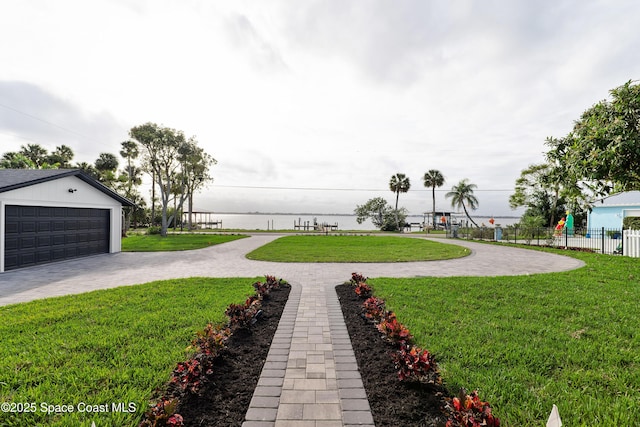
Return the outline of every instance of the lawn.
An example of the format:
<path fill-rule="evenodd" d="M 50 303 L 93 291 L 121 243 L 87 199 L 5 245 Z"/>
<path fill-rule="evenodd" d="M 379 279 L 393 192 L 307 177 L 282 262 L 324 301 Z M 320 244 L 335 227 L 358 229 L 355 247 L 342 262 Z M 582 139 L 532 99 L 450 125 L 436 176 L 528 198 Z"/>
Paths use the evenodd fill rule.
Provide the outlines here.
<path fill-rule="evenodd" d="M 328 236 L 317 235 L 313 236 L 288 236 L 280 238 L 247 254 L 247 259 L 283 262 L 397 262 L 439 260 L 457 258 L 466 256 L 471 252 L 467 249 L 458 246 L 414 238 L 387 236 Z"/>
<path fill-rule="evenodd" d="M 158 235 L 144 235 L 134 234 L 122 239 L 122 251 L 129 252 L 173 251 L 177 251 L 199 249 L 248 237 L 245 235 L 181 234 L 170 234 L 165 237 Z"/>
<path fill-rule="evenodd" d="M 553 404 L 557 404 L 564 426 L 637 426 L 640 415 L 640 317 L 637 304 L 640 299 L 640 266 L 637 259 L 557 251 L 584 260 L 587 267 L 568 272 L 512 277 L 477 278 L 473 277 L 397 279 L 385 278 L 370 279 L 376 294 L 387 301 L 388 308 L 396 312 L 400 320 L 415 335 L 417 343 L 433 352 L 440 363 L 446 385 L 455 392 L 461 387 L 480 390 L 481 398 L 490 402 L 505 426 L 544 426 Z"/>
<path fill-rule="evenodd" d="M 261 278 L 239 278 L 227 279 L 191 278 L 156 282 L 30 302 L 0 308 L 0 404 L 14 404 L 13 409 L 23 411 L 18 414 L 0 410 L 0 426 L 90 426 L 92 420 L 99 426 L 136 426 L 155 389 L 165 384 L 177 362 L 185 360 L 186 350 L 197 331 L 203 329 L 208 322 L 218 323 L 225 320 L 224 311 L 229 304 L 242 302 L 246 296 L 254 293 L 252 283 Z M 75 411 L 69 414 L 59 413 L 46 414 L 47 405 L 72 405 Z M 107 405 L 110 411 L 106 413 L 77 412 L 87 407 L 81 405 Z M 112 404 L 121 404 L 128 410 L 133 409 L 133 413 L 113 412 Z M 26 413 L 23 403 L 36 404 L 25 409 L 34 409 L 35 413 Z"/>

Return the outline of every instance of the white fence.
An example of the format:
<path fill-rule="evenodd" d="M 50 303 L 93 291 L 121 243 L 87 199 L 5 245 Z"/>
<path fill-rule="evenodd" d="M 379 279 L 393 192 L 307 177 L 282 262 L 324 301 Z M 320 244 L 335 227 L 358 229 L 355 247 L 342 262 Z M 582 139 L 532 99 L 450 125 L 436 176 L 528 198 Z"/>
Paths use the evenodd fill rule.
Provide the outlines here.
<path fill-rule="evenodd" d="M 631 257 L 640 258 L 640 230 L 623 230 L 623 255 Z"/>

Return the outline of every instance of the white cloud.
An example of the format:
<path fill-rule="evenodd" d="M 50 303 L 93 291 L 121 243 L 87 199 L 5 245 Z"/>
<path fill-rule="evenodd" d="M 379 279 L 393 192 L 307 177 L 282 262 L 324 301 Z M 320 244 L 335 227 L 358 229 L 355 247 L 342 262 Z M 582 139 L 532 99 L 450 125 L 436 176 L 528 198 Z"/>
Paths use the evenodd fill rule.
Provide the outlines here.
<path fill-rule="evenodd" d="M 220 162 L 214 167 L 215 183 L 200 196 L 199 208 L 219 210 L 348 212 L 374 195 L 393 199 L 387 187 L 391 174 L 404 171 L 411 178 L 414 188 L 399 201 L 418 214 L 432 203 L 420 180 L 427 169 L 439 168 L 448 179 L 443 191 L 464 177 L 477 184 L 481 214 L 509 214 L 507 191 L 492 191 L 512 188 L 520 170 L 543 159 L 545 137 L 565 135 L 583 110 L 608 95 L 608 90 L 640 75 L 640 61 L 634 51 L 640 43 L 636 20 L 640 7 L 633 1 L 583 3 L 576 0 L 512 3 L 493 1 L 424 2 L 415 0 L 357 2 L 353 1 L 264 2 L 105 0 L 62 0 L 55 2 L 33 0 L 5 5 L 0 20 L 0 102 L 27 115 L 0 106 L 0 152 L 18 149 L 21 144 L 37 142 L 46 145 L 67 141 L 83 161 L 93 161 L 103 150 L 116 153 L 129 128 L 151 120 L 196 136 L 202 146 Z M 234 186 L 380 189 L 379 193 L 368 191 L 276 190 L 229 187 Z M 449 206 L 440 190 L 437 204 Z"/>

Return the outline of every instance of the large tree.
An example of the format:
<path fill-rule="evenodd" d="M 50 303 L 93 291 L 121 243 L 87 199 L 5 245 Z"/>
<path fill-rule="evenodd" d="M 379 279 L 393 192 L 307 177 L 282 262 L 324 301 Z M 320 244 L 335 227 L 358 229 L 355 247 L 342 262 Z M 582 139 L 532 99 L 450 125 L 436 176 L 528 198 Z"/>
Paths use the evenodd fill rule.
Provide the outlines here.
<path fill-rule="evenodd" d="M 30 160 L 34 164 L 37 169 L 49 167 L 48 159 L 49 155 L 47 149 L 38 144 L 29 144 L 25 146 L 21 146 L 20 153 Z"/>
<path fill-rule="evenodd" d="M 118 182 L 116 174 L 119 165 L 119 161 L 115 155 L 110 153 L 101 153 L 94 163 L 95 170 L 98 172 L 98 180 L 110 188 L 115 189 Z"/>
<path fill-rule="evenodd" d="M 137 187 L 142 183 L 141 176 L 142 171 L 140 168 L 133 164 L 133 161 L 138 158 L 139 154 L 138 144 L 133 140 L 122 141 L 121 146 L 120 155 L 125 159 L 127 163 L 121 176 L 123 179 L 118 180 L 124 182 L 123 186 L 125 197 L 132 201 L 142 199 L 137 189 Z M 131 220 L 134 215 L 136 210 L 140 205 L 137 203 L 132 207 L 125 209 L 125 232 L 130 228 Z"/>
<path fill-rule="evenodd" d="M 398 208 L 399 194 L 408 192 L 410 188 L 410 180 L 405 174 L 401 173 L 395 173 L 391 178 L 389 182 L 389 186 L 390 190 L 396 194 L 395 206 L 396 220 L 397 229 L 400 230 L 402 229 L 400 223 L 399 213 Z"/>
<path fill-rule="evenodd" d="M 473 193 L 477 186 L 468 182 L 468 179 L 465 178 L 456 185 L 453 186 L 450 192 L 445 195 L 446 198 L 451 198 L 451 203 L 452 207 L 458 208 L 462 207 L 468 219 L 477 227 L 478 227 L 477 223 L 471 218 L 467 209 L 467 204 L 470 209 L 474 210 L 478 208 L 479 202 Z"/>
<path fill-rule="evenodd" d="M 376 197 L 367 201 L 364 205 L 358 205 L 354 211 L 358 224 L 362 224 L 365 220 L 369 218 L 375 227 L 376 227 L 383 231 L 398 231 L 398 220 L 400 219 L 403 224 L 405 223 L 407 213 L 405 209 L 395 210 L 390 206 L 384 198 L 380 197 Z"/>
<path fill-rule="evenodd" d="M 35 164 L 30 159 L 20 152 L 5 152 L 0 160 L 0 168 L 11 169 L 33 169 L 37 168 Z"/>
<path fill-rule="evenodd" d="M 38 144 L 22 145 L 18 152 L 5 152 L 0 160 L 0 167 L 4 168 L 27 169 L 45 169 L 70 168 L 74 154 L 71 148 L 65 145 L 58 146 L 53 153 L 49 154 L 47 149 Z"/>
<path fill-rule="evenodd" d="M 73 150 L 69 147 L 65 145 L 60 145 L 62 146 L 57 146 L 55 150 L 48 157 L 48 162 L 52 165 L 57 165 L 58 168 L 66 169 L 71 168 L 71 161 L 73 160 L 74 154 Z"/>
<path fill-rule="evenodd" d="M 208 182 L 213 180 L 210 174 L 210 168 L 218 162 L 198 145 L 194 138 L 190 138 L 181 151 L 180 156 L 182 164 L 182 176 L 184 184 L 184 190 L 187 194 L 188 208 L 188 228 L 192 230 L 193 195 L 199 190 Z"/>
<path fill-rule="evenodd" d="M 432 189 L 432 216 L 433 226 L 435 229 L 435 191 L 436 187 L 440 187 L 444 185 L 445 179 L 441 172 L 438 170 L 432 169 L 424 174 L 423 179 L 424 186 Z"/>
<path fill-rule="evenodd" d="M 551 163 L 544 163 L 532 165 L 521 171 L 520 177 L 516 180 L 514 193 L 509 196 L 509 203 L 511 208 L 526 207 L 525 216 L 542 217 L 545 223 L 549 226 L 553 226 L 558 215 L 562 215 L 564 208 L 564 200 L 560 198 L 560 194 L 562 186 L 560 179 Z"/>
<path fill-rule="evenodd" d="M 188 186 L 191 179 L 197 182 L 199 174 L 198 169 L 191 164 L 190 156 L 197 151 L 197 143 L 194 138 L 186 139 L 182 131 L 160 126 L 150 122 L 130 129 L 130 137 L 140 144 L 145 169 L 151 174 L 160 191 L 161 211 L 161 235 L 166 237 L 168 225 L 182 208 L 184 202 L 189 195 Z M 180 194 L 179 200 L 171 217 L 168 217 L 168 206 L 173 194 Z"/>
<path fill-rule="evenodd" d="M 127 164 L 125 168 L 125 173 L 127 177 L 127 194 L 131 193 L 133 188 L 136 184 L 136 169 L 134 165 L 133 166 L 133 161 L 139 157 L 139 151 L 136 142 L 131 140 L 121 142 L 121 146 L 120 155 L 126 160 Z"/>
<path fill-rule="evenodd" d="M 558 160 L 567 175 L 575 182 L 579 182 L 591 189 L 598 195 L 605 195 L 614 192 L 640 189 L 640 84 L 630 81 L 610 91 L 611 99 L 601 101 L 585 111 L 575 124 L 572 131 L 564 138 L 546 140 L 550 149 L 548 156 Z"/>

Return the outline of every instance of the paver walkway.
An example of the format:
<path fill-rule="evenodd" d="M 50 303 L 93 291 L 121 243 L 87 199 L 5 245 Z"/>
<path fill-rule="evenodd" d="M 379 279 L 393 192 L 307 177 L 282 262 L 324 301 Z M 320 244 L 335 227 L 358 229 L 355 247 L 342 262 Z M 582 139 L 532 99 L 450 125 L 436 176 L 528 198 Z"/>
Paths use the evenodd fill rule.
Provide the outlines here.
<path fill-rule="evenodd" d="M 243 427 L 338 427 L 354 425 L 373 426 L 373 420 L 334 287 L 350 278 L 353 271 L 372 277 L 458 276 L 515 275 L 568 270 L 580 267 L 583 263 L 575 259 L 542 252 L 462 241 L 454 242 L 473 250 L 472 255 L 464 258 L 442 261 L 399 263 L 284 263 L 252 261 L 243 257 L 246 253 L 279 237 L 273 234 L 258 235 L 196 251 L 165 253 L 123 253 L 98 256 L 24 269 L 0 274 L 0 305 L 29 301 L 35 299 L 83 292 L 162 279 L 197 276 L 226 277 L 272 275 L 286 279 L 293 287 L 248 411 Z"/>

